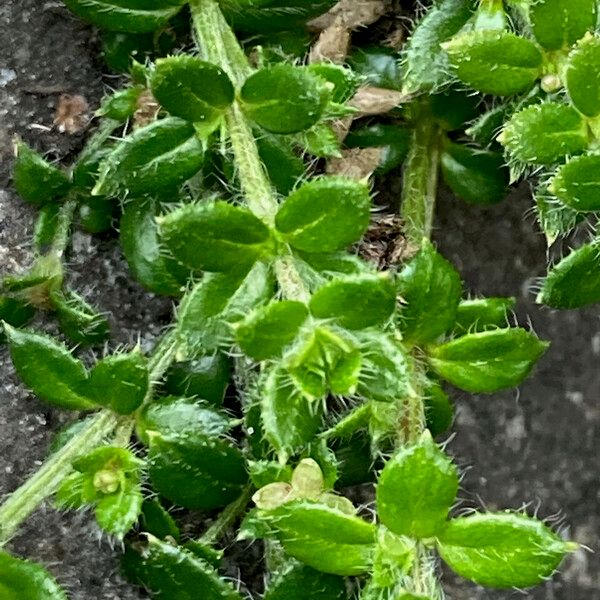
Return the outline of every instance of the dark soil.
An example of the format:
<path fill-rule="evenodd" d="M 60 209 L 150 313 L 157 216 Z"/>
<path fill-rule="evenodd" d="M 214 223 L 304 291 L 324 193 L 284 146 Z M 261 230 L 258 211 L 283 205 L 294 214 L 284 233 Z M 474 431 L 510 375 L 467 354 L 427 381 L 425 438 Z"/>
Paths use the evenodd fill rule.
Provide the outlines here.
<path fill-rule="evenodd" d="M 519 391 L 478 397 L 455 392 L 457 410 L 456 433 L 448 447 L 463 468 L 464 506 L 483 506 L 490 510 L 528 506 L 528 510 L 557 523 L 569 537 L 595 549 L 599 544 L 600 521 L 597 448 L 600 437 L 600 324 L 597 309 L 573 312 L 553 312 L 536 307 L 531 289 L 545 270 L 546 255 L 543 237 L 527 214 L 531 205 L 527 188 L 521 188 L 493 210 L 470 207 L 445 193 L 441 193 L 435 237 L 442 252 L 458 266 L 470 291 L 479 295 L 514 295 L 519 299 L 518 321 L 531 324 L 541 337 L 553 343 L 534 375 Z M 28 266 L 34 212 L 17 198 L 10 186 L 11 138 L 16 133 L 53 159 L 67 161 L 81 145 L 83 136 L 61 134 L 51 129 L 58 90 L 85 95 L 94 109 L 111 79 L 103 73 L 93 32 L 63 10 L 60 2 L 33 0 L 4 0 L 0 6 L 0 266 L 2 274 L 17 272 Z M 47 505 L 32 517 L 9 547 L 14 553 L 44 562 L 66 587 L 72 600 L 127 600 L 147 597 L 123 582 L 117 573 L 120 548 L 113 548 L 86 514 L 59 514 Z M 170 316 L 170 302 L 147 295 L 130 279 L 114 238 L 97 239 L 77 232 L 70 260 L 72 286 L 111 314 L 114 342 L 150 344 Z M 42 405 L 17 381 L 5 349 L 0 350 L 0 494 L 13 490 L 44 458 L 54 431 L 68 420 L 70 416 Z M 567 560 L 561 574 L 552 582 L 532 592 L 492 592 L 446 577 L 448 595 L 455 600 L 526 598 L 553 600 L 600 600 L 600 561 L 594 554 L 582 550 Z M 236 551 L 236 560 L 244 560 L 245 553 Z"/>

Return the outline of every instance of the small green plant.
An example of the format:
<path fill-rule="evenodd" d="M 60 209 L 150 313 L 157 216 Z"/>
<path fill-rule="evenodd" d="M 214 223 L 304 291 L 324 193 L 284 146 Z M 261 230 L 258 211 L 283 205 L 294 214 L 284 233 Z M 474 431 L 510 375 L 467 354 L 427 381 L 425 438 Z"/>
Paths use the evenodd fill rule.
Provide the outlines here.
<path fill-rule="evenodd" d="M 123 571 L 135 583 L 166 599 L 245 597 L 219 573 L 222 535 L 237 526 L 237 540 L 264 540 L 266 599 L 442 600 L 437 564 L 440 559 L 462 577 L 488 587 L 530 587 L 550 578 L 567 554 L 578 547 L 523 511 L 456 513 L 459 470 L 435 439 L 451 426 L 452 406 L 443 382 L 477 394 L 519 386 L 548 348 L 532 331 L 508 324 L 513 298 L 466 298 L 460 275 L 430 241 L 438 177 L 467 201 L 486 205 L 502 200 L 510 182 L 524 175 L 535 179 L 537 216 L 550 244 L 600 209 L 597 144 L 600 109 L 600 42 L 596 35 L 596 0 L 499 1 L 441 0 L 425 11 L 401 53 L 375 47 L 356 49 L 345 65 L 299 61 L 306 49 L 305 23 L 333 6 L 330 1 L 154 0 L 64 0 L 73 13 L 102 28 L 106 62 L 129 73 L 130 85 L 106 98 L 98 112 L 99 126 L 69 172 L 52 165 L 19 141 L 13 181 L 22 198 L 41 207 L 35 238 L 36 259 L 29 273 L 1 280 L 0 314 L 14 367 L 23 381 L 43 402 L 87 414 L 59 435 L 44 466 L 0 505 L 0 543 L 5 544 L 31 512 L 50 495 L 60 508 L 93 508 L 98 527 L 125 544 Z M 118 219 L 122 250 L 136 279 L 149 291 L 178 299 L 173 324 L 149 357 L 136 348 L 109 354 L 89 365 L 60 340 L 25 328 L 37 308 L 55 312 L 65 337 L 77 344 L 100 345 L 110 336 L 107 320 L 64 284 L 64 256 L 74 224 L 95 233 L 111 229 Z M 405 245 L 373 256 L 363 246 L 373 233 L 374 208 L 370 179 L 322 173 L 315 158 L 339 158 L 376 149 L 376 160 L 369 170 L 375 178 L 403 164 L 402 220 Z M 594 239 L 551 268 L 538 300 L 552 307 L 573 308 L 600 300 L 600 252 Z M 0 585 L 4 597 L 61 600 L 67 596 L 44 568 L 1 552 Z M 357 121 L 346 136 L 340 124 L 369 113 L 352 101 L 367 84 L 404 102 L 384 117 Z M 200 539 L 185 539 L 168 509 L 175 506 L 197 510 L 214 519 Z M 370 512 L 353 502 L 351 485 L 376 482 L 376 508 Z M 190 21 L 195 47 L 188 53 L 171 53 L 183 45 Z"/>

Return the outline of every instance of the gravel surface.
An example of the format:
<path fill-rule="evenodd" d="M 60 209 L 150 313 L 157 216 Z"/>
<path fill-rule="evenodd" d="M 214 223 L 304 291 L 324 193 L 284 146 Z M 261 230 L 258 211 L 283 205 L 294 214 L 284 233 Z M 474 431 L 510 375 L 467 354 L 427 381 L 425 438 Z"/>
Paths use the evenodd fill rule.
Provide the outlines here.
<path fill-rule="evenodd" d="M 484 506 L 490 510 L 528 506 L 528 510 L 559 524 L 568 536 L 595 549 L 600 529 L 597 446 L 600 435 L 599 385 L 600 326 L 597 309 L 557 313 L 534 306 L 531 289 L 545 270 L 545 246 L 532 218 L 525 217 L 531 205 L 526 188 L 518 189 L 500 206 L 485 210 L 468 206 L 443 192 L 440 201 L 435 237 L 443 253 L 456 264 L 473 294 L 514 295 L 519 299 L 518 320 L 532 325 L 542 338 L 552 340 L 552 346 L 534 375 L 519 391 L 485 396 L 454 393 L 457 407 L 456 433 L 448 447 L 464 470 L 462 498 L 465 506 Z M 81 145 L 83 136 L 61 134 L 51 128 L 58 92 L 83 94 L 94 109 L 111 78 L 103 74 L 93 33 L 61 8 L 61 3 L 36 0 L 5 0 L 0 4 L 0 197 L 0 274 L 17 272 L 28 267 L 34 212 L 17 198 L 10 186 L 11 138 L 16 133 L 53 160 L 68 161 Z M 128 600 L 147 597 L 123 582 L 117 573 L 119 548 L 112 548 L 85 514 L 61 514 L 46 506 L 35 514 L 9 546 L 11 551 L 44 562 L 64 584 L 72 600 Z M 150 343 L 170 318 L 171 302 L 147 295 L 129 277 L 116 243 L 110 236 L 100 239 L 77 233 L 70 259 L 71 286 L 110 314 L 114 343 Z M 17 380 L 4 347 L 0 351 L 0 493 L 10 492 L 43 460 L 54 431 L 71 417 L 39 403 Z M 510 598 L 530 598 L 550 600 L 600 600 L 600 562 L 595 554 L 581 550 L 566 562 L 561 574 L 551 583 L 532 592 L 492 592 L 446 577 L 446 588 L 452 600 L 502 600 Z M 53 323 L 40 321 L 40 325 L 53 332 Z"/>

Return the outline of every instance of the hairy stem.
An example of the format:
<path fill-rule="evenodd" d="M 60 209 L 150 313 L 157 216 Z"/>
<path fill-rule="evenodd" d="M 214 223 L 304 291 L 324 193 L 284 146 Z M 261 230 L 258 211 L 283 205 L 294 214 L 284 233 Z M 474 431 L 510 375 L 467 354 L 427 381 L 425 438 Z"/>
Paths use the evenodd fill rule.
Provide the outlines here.
<path fill-rule="evenodd" d="M 409 243 L 419 247 L 424 238 L 429 238 L 432 230 L 438 180 L 440 156 L 440 132 L 438 126 L 428 113 L 427 109 L 422 105 L 416 108 L 416 125 L 413 133 L 411 149 L 405 165 L 403 177 L 403 186 L 401 202 L 401 216 L 404 221 L 404 232 Z"/>
<path fill-rule="evenodd" d="M 20 525 L 42 502 L 54 492 L 65 477 L 71 470 L 71 465 L 74 460 L 100 444 L 114 431 L 119 422 L 119 417 L 110 411 L 101 411 L 86 429 L 74 437 L 58 451 L 51 455 L 40 469 L 8 498 L 0 508 L 0 546 L 6 544 Z"/>
<path fill-rule="evenodd" d="M 201 542 L 211 545 L 218 541 L 235 521 L 238 517 L 244 513 L 251 498 L 255 486 L 248 484 L 243 490 L 240 496 L 223 510 L 215 521 L 200 539 Z"/>
<path fill-rule="evenodd" d="M 411 149 L 406 163 L 403 178 L 401 213 L 404 223 L 404 231 L 408 242 L 418 248 L 425 238 L 429 239 L 432 231 L 440 164 L 440 131 L 425 105 L 416 105 L 415 114 L 415 128 L 413 133 Z M 413 387 L 416 392 L 403 399 L 398 426 L 398 446 L 408 445 L 417 443 L 426 426 L 421 371 L 417 365 L 413 377 Z M 433 560 L 430 551 L 419 542 L 411 574 L 413 592 L 435 599 L 443 597 L 439 583 L 432 566 Z"/>
<path fill-rule="evenodd" d="M 54 493 L 59 485 L 70 472 L 72 468 L 72 462 L 107 441 L 121 445 L 127 445 L 132 431 L 133 420 L 131 416 L 121 417 L 110 411 L 103 410 L 97 414 L 87 427 L 75 436 L 64 446 L 48 458 L 36 473 L 12 493 L 0 507 L 0 547 L 9 540 L 20 525 L 43 501 Z M 178 338 L 176 330 L 173 330 L 160 341 L 149 361 L 151 383 L 159 380 L 174 359 L 178 348 Z M 145 403 L 152 398 L 152 390 L 149 390 Z"/>
<path fill-rule="evenodd" d="M 250 125 L 236 101 L 226 114 L 226 124 L 244 197 L 248 208 L 258 217 L 268 224 L 272 226 L 279 206 L 277 198 L 259 155 L 257 144 Z M 202 55 L 208 60 L 220 66 L 232 79 L 239 87 L 253 71 L 235 35 L 225 20 L 217 3 L 213 0 L 191 0 L 190 5 L 192 12 L 196 42 Z M 276 261 L 275 270 L 280 288 L 288 299 L 307 300 L 309 296 L 308 289 L 290 257 L 284 256 Z"/>
<path fill-rule="evenodd" d="M 77 204 L 75 199 L 69 198 L 62 205 L 59 212 L 57 222 L 56 232 L 48 253 L 61 260 L 70 241 L 70 233 Z"/>

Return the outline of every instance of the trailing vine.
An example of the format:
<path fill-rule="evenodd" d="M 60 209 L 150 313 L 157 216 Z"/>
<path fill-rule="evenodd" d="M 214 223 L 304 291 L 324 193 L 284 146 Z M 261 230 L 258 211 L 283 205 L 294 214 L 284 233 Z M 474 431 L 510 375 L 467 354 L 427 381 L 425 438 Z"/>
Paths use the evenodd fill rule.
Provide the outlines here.
<path fill-rule="evenodd" d="M 525 511 L 456 513 L 460 471 L 436 439 L 450 427 L 453 409 L 444 384 L 477 394 L 520 386 L 549 345 L 526 328 L 509 325 L 512 298 L 467 298 L 458 272 L 430 241 L 439 178 L 465 201 L 489 205 L 504 199 L 508 185 L 524 176 L 536 183 L 535 209 L 550 245 L 600 209 L 597 143 L 600 102 L 600 52 L 596 0 L 499 1 L 439 0 L 423 13 L 402 48 L 360 47 L 347 55 L 345 45 L 352 29 L 375 22 L 388 8 L 380 2 L 354 15 L 351 3 L 310 0 L 64 0 L 69 9 L 102 30 L 104 55 L 110 67 L 127 73 L 127 85 L 106 98 L 98 112 L 96 130 L 71 168 L 63 171 L 17 139 L 14 184 L 21 197 L 39 208 L 33 265 L 28 273 L 3 277 L 0 286 L 0 315 L 12 362 L 21 380 L 44 402 L 85 415 L 58 436 L 48 460 L 0 505 L 0 545 L 5 546 L 27 517 L 48 497 L 61 509 L 92 509 L 99 528 L 126 545 L 121 564 L 127 577 L 159 598 L 239 599 L 247 595 L 219 573 L 222 537 L 234 528 L 237 540 L 264 541 L 266 599 L 441 600 L 440 561 L 461 576 L 483 586 L 525 588 L 545 581 L 577 546 Z M 147 291 L 178 299 L 172 325 L 148 357 L 138 347 L 111 353 L 89 364 L 62 341 L 26 327 L 38 309 L 54 314 L 65 337 L 73 344 L 99 346 L 111 337 L 107 319 L 65 283 L 65 255 L 74 226 L 96 233 L 113 229 L 117 220 L 121 247 L 134 276 Z M 598 241 L 593 239 L 552 267 L 537 300 L 554 308 L 573 308 L 600 301 Z M 10 598 L 62 600 L 68 596 L 43 566 L 0 552 L 0 590 Z M 379 176 L 401 166 L 404 180 L 398 215 L 379 215 L 372 187 Z M 175 506 L 201 512 L 213 522 L 199 539 L 186 539 L 169 510 Z M 351 486 L 375 482 L 375 508 L 358 505 Z M 308 61 L 308 22 L 322 31 Z"/>

